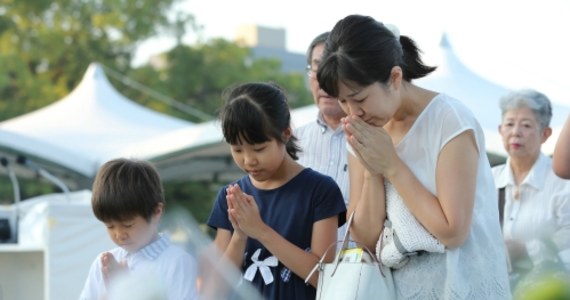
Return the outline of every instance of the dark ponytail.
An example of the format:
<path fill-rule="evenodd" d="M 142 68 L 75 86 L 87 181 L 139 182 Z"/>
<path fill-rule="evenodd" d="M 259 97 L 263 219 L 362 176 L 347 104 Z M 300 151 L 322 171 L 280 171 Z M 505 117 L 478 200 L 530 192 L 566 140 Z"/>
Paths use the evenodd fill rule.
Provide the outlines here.
<path fill-rule="evenodd" d="M 420 56 L 421 50 L 417 46 L 415 42 L 411 38 L 402 35 L 400 38 L 400 43 L 402 47 L 404 53 L 403 58 L 403 79 L 410 82 L 415 79 L 418 79 L 424 77 L 432 72 L 436 70 L 436 67 L 426 66 L 423 62 Z"/>

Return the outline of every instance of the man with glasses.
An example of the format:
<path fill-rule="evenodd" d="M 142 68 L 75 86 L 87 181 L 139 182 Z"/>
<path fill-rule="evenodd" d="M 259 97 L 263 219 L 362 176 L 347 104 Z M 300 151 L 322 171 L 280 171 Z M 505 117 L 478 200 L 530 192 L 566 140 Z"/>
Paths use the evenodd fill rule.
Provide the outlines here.
<path fill-rule="evenodd" d="M 299 139 L 302 150 L 299 154 L 299 162 L 303 165 L 333 178 L 341 189 L 345 203 L 348 208 L 348 193 L 349 181 L 347 165 L 347 157 L 346 142 L 340 119 L 346 116 L 340 106 L 336 98 L 331 97 L 320 88 L 316 76 L 317 71 L 329 32 L 325 32 L 314 38 L 307 50 L 307 72 L 310 89 L 314 100 L 319 110 L 316 121 L 295 129 L 295 136 Z M 346 227 L 344 224 L 338 231 L 338 239 L 342 240 Z"/>

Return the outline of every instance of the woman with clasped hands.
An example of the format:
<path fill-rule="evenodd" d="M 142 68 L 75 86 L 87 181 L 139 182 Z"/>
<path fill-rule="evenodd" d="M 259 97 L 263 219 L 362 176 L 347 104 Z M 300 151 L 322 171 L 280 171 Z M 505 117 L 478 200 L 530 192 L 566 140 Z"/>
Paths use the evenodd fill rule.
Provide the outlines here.
<path fill-rule="evenodd" d="M 472 113 L 459 101 L 448 96 L 416 86 L 411 81 L 431 73 L 435 68 L 424 65 L 419 56 L 419 50 L 411 39 L 366 16 L 351 15 L 337 22 L 330 34 L 317 75 L 321 88 L 333 97 L 337 97 L 347 114 L 344 124 L 347 140 L 354 154 L 349 154 L 350 196 L 349 212 L 356 211 L 350 232 L 354 240 L 371 248 L 375 247 L 383 235 L 386 220 L 396 220 L 406 213 L 410 213 L 423 228 L 445 247 L 442 252 L 423 251 L 419 249 L 405 254 L 407 261 L 392 270 L 398 299 L 510 299 L 505 250 L 500 231 L 495 189 L 488 160 L 486 156 L 483 132 Z M 416 232 L 405 226 L 391 228 L 403 239 L 412 240 Z M 386 209 L 390 201 L 403 202 L 399 210 Z M 385 186 L 396 191 L 386 194 Z"/>

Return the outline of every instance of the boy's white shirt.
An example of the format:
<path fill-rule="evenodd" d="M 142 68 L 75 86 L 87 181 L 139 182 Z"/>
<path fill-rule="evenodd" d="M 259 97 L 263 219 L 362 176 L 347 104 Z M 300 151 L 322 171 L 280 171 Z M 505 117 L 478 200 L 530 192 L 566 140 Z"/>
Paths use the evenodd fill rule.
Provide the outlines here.
<path fill-rule="evenodd" d="M 132 296 L 135 290 L 123 291 L 124 287 L 131 289 L 136 286 L 141 295 L 151 296 L 157 293 L 167 295 L 167 299 L 175 300 L 197 299 L 198 297 L 196 285 L 191 283 L 196 283 L 198 268 L 195 258 L 178 246 L 173 244 L 166 234 L 160 234 L 160 238 L 134 253 L 129 253 L 122 248 L 118 247 L 109 251 L 118 262 L 127 261 L 128 272 L 124 278 L 115 278 L 117 285 L 112 284 L 108 292 L 102 276 L 101 254 L 96 258 L 92 264 L 83 289 L 78 300 L 100 300 L 108 296 L 107 300 L 118 299 L 125 299 L 122 295 Z M 150 283 L 149 279 L 154 279 Z"/>

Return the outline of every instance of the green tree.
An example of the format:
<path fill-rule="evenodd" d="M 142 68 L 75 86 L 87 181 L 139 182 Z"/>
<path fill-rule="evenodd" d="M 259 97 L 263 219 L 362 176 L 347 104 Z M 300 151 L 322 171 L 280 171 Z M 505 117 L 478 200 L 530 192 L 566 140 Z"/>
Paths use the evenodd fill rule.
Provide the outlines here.
<path fill-rule="evenodd" d="M 0 7 L 0 91 L 0 120 L 39 108 L 64 96 L 75 87 L 90 63 L 96 61 L 123 72 L 129 71 L 134 51 L 141 42 L 163 30 L 167 30 L 177 26 L 176 22 L 168 20 L 167 14 L 175 0 L 96 0 L 92 1 L 76 0 L 2 0 Z M 194 22 L 192 18 L 184 18 L 190 22 Z"/>
<path fill-rule="evenodd" d="M 312 103 L 303 73 L 284 74 L 281 70 L 281 63 L 274 59 L 255 59 L 250 49 L 222 39 L 215 39 L 190 46 L 180 44 L 188 26 L 199 34 L 199 30 L 192 16 L 179 12 L 172 21 L 167 16 L 175 0 L 0 0 L 0 121 L 40 108 L 64 97 L 78 84 L 89 64 L 96 61 L 107 67 L 107 75 L 111 75 L 109 71 L 124 75 L 123 79 L 110 76 L 112 84 L 123 94 L 137 102 L 157 111 L 196 122 L 204 121 L 184 112 L 179 107 L 187 107 L 214 116 L 221 103 L 221 95 L 224 89 L 235 84 L 248 81 L 274 81 L 287 91 L 292 108 Z M 207 218 L 216 190 L 212 187 L 222 183 L 194 182 L 165 183 L 170 205 L 186 207 L 202 223 Z M 143 40 L 161 33 L 176 36 L 179 45 L 162 55 L 163 67 L 147 65 L 132 69 L 131 62 L 136 48 Z M 21 186 L 23 199 L 43 193 L 54 191 L 52 185 L 30 180 Z M 12 192 L 9 180 L 0 180 L 0 202 L 9 202 Z M 154 94 L 144 93 L 124 84 L 126 78 L 143 86 Z M 179 104 L 173 105 L 167 101 L 158 101 L 156 93 Z"/>
<path fill-rule="evenodd" d="M 312 103 L 304 78 L 304 73 L 282 73 L 281 68 L 281 62 L 275 59 L 256 59 L 253 55 L 251 49 L 223 39 L 213 39 L 205 43 L 191 46 L 185 45 L 179 45 L 159 57 L 161 67 L 146 65 L 132 71 L 129 77 L 133 78 L 138 82 L 144 82 L 152 89 L 179 101 L 184 105 L 198 110 L 213 116 L 221 104 L 221 95 L 224 89 L 238 83 L 250 81 L 273 81 L 282 86 L 287 93 L 292 107 L 296 107 Z M 152 95 L 145 95 L 137 90 L 124 91 L 132 99 L 137 99 L 143 104 L 168 114 L 198 122 L 201 121 L 182 112 L 176 108 L 163 103 L 159 103 Z"/>

